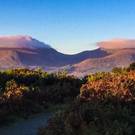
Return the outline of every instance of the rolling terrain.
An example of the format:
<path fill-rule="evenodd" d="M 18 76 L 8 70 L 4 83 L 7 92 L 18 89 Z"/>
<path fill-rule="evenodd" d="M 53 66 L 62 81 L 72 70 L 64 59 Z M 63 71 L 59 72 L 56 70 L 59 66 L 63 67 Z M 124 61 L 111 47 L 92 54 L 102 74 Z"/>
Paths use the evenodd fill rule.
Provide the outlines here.
<path fill-rule="evenodd" d="M 60 52 L 59 52 L 49 45 L 39 41 L 29 36 L 4 36 L 0 37 L 0 68 L 3 69 L 21 67 L 35 67 L 39 66 L 43 68 L 48 71 L 56 71 L 60 69 L 67 69 L 70 75 L 71 74 L 78 76 L 83 76 L 91 72 L 104 71 L 110 71 L 112 68 L 117 67 L 125 67 L 129 65 L 131 63 L 135 61 L 135 40 L 127 40 L 123 39 L 106 41 L 99 42 L 97 43 L 98 47 L 98 49 L 86 51 L 77 54 L 71 55 L 64 54 Z"/>
<path fill-rule="evenodd" d="M 90 73 L 90 72 L 94 73 L 100 71 L 98 72 L 103 71 L 110 71 L 113 69 L 111 68 L 118 67 L 126 67 L 130 64 L 135 61 L 135 49 L 133 48 L 123 48 L 125 49 L 114 50 L 110 50 L 106 49 L 106 51 L 104 48 L 104 50 L 107 54 L 107 51 L 109 55 L 106 56 L 101 58 L 92 58 L 94 59 L 89 58 L 79 63 L 73 65 L 72 67 L 71 74 L 77 75 L 78 76 L 82 76 Z"/>
<path fill-rule="evenodd" d="M 69 55 L 63 54 L 54 49 L 50 46 L 31 37 L 27 36 L 8 36 L 6 37 L 0 37 L 0 64 L 2 68 L 6 68 L 20 66 L 34 66 L 53 67 L 57 67 L 64 66 L 70 64 L 74 64 L 82 61 L 88 58 L 97 58 L 102 57 L 106 55 L 106 52 L 99 50 L 98 49 L 93 51 L 87 51 L 73 55 Z"/>

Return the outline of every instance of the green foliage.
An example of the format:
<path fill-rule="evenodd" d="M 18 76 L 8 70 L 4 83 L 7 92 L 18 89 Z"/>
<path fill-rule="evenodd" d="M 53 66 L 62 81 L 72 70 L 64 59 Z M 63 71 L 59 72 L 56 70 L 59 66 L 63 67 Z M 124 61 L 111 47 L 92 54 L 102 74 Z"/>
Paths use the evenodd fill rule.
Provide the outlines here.
<path fill-rule="evenodd" d="M 89 82 L 96 81 L 97 80 L 104 79 L 105 76 L 106 78 L 108 74 L 109 77 L 110 73 L 108 72 L 109 73 L 105 72 L 96 72 L 98 73 L 88 75 L 87 80 Z"/>
<path fill-rule="evenodd" d="M 134 99 L 135 87 L 135 72 L 127 72 L 127 74 L 120 73 L 122 74 L 105 73 L 101 76 L 104 76 L 97 79 L 97 74 L 95 74 L 95 79 L 92 80 L 87 82 L 86 84 L 82 85 L 81 89 L 80 90 L 80 98 L 84 100 L 98 100 L 96 99 L 103 100 L 114 100 L 114 98 L 117 98 L 118 102 L 120 100 L 124 100 L 126 101 Z"/>
<path fill-rule="evenodd" d="M 125 68 L 116 67 L 112 69 L 112 72 L 116 74 L 126 74 L 127 73 L 127 69 Z"/>
<path fill-rule="evenodd" d="M 132 62 L 128 68 L 128 70 L 135 70 L 135 61 L 133 64 Z"/>
<path fill-rule="evenodd" d="M 78 101 L 74 103 L 72 103 L 72 104 L 68 109 L 62 112 L 56 113 L 56 115 L 49 120 L 48 123 L 47 127 L 39 129 L 39 135 L 92 135 L 125 135 L 134 135 L 135 129 L 134 130 L 135 124 L 134 118 L 135 116 L 134 111 L 135 107 L 130 104 L 131 103 L 125 104 L 119 103 L 115 104 L 102 102 L 82 102 Z"/>
<path fill-rule="evenodd" d="M 64 69 L 59 71 L 55 74 L 59 77 L 62 78 L 66 77 L 68 72 L 66 72 L 68 71 Z"/>
<path fill-rule="evenodd" d="M 118 72 L 103 73 L 99 73 L 93 74 L 88 76 L 88 79 L 85 84 L 83 84 L 80 90 L 80 94 L 72 104 L 64 111 L 59 112 L 53 117 L 48 121 L 48 125 L 45 127 L 40 128 L 38 134 L 41 135 L 134 135 L 135 133 L 135 112 L 134 114 L 135 108 L 135 72 L 133 71 L 128 72 L 124 72 L 120 70 L 114 70 Z"/>
<path fill-rule="evenodd" d="M 93 74 L 91 74 L 81 80 L 72 76 L 68 76 L 66 71 L 61 71 L 57 73 L 50 73 L 45 72 L 40 68 L 32 70 L 21 68 L 3 71 L 0 72 L 0 109 L 0 122 L 4 122 L 8 120 L 6 116 L 15 115 L 27 118 L 30 115 L 41 111 L 51 105 L 70 103 L 72 103 L 65 109 L 57 112 L 48 122 L 47 126 L 40 128 L 38 134 L 41 135 L 134 135 L 135 131 L 135 72 L 133 69 L 133 64 L 130 68 L 130 70 L 125 68 L 115 68 L 110 72 L 100 72 Z"/>
<path fill-rule="evenodd" d="M 3 94 L 4 97 L 8 99 L 13 98 L 11 99 L 16 98 L 20 98 L 22 96 L 23 92 L 27 91 L 30 89 L 28 87 L 24 86 L 18 86 L 18 84 L 13 80 L 9 81 L 7 81 L 4 93 Z"/>
<path fill-rule="evenodd" d="M 7 114 L 20 116 L 26 117 L 34 113 L 36 113 L 43 110 L 47 108 L 49 104 L 54 104 L 65 103 L 72 100 L 79 94 L 79 90 L 81 86 L 82 82 L 81 80 L 74 77 L 71 77 L 67 76 L 65 72 L 61 72 L 58 74 L 49 74 L 40 68 L 32 70 L 31 70 L 24 68 L 19 68 L 17 69 L 13 69 L 2 71 L 0 71 L 0 100 L 0 108 L 1 106 L 0 119 L 2 115 L 3 116 L 3 120 L 7 118 L 4 114 L 4 111 L 6 115 Z"/>

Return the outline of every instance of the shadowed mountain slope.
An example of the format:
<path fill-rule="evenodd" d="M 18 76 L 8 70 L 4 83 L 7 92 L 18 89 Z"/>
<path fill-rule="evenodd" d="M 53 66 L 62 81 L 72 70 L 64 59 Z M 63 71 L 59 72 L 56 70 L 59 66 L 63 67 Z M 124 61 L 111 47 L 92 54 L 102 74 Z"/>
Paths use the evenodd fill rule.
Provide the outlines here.
<path fill-rule="evenodd" d="M 110 71 L 112 68 L 117 67 L 124 67 L 135 61 L 135 40 L 114 40 L 98 42 L 97 44 L 100 48 L 93 50 L 89 51 L 85 51 L 77 54 L 71 55 L 64 54 L 59 52 L 50 46 L 33 38 L 29 36 L 7 36 L 3 37 L 0 37 L 0 68 L 7 68 L 24 66 L 25 67 L 31 67 L 40 66 L 48 70 L 49 71 L 55 71 L 63 68 L 68 70 L 70 74 L 73 74 L 78 76 L 82 76 L 87 74 L 91 72 L 104 71 Z"/>
<path fill-rule="evenodd" d="M 97 58 L 106 56 L 108 54 L 104 51 L 102 51 L 99 49 L 92 51 L 87 51 L 73 55 L 69 55 L 63 54 L 57 51 L 50 46 L 31 37 L 27 36 L 8 36 L 6 37 L 0 37 L 0 66 L 4 67 L 25 66 L 39 66 L 52 67 L 50 66 L 57 67 L 64 66 L 70 64 L 74 64 L 82 61 L 88 58 Z"/>

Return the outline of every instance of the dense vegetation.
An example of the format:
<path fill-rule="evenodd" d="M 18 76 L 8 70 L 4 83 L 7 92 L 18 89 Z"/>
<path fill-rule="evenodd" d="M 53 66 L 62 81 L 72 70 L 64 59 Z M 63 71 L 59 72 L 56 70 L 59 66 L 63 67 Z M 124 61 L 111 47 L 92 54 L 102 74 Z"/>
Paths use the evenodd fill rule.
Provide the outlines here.
<path fill-rule="evenodd" d="M 3 125 L 4 122 L 8 121 L 11 117 L 16 116 L 27 118 L 29 115 L 40 112 L 48 108 L 50 105 L 59 104 L 65 103 L 73 100 L 79 93 L 79 89 L 81 85 L 82 81 L 72 76 L 67 76 L 65 72 L 61 72 L 50 74 L 45 72 L 40 69 L 31 70 L 27 69 L 10 69 L 12 70 L 1 71 L 0 74 L 0 123 Z"/>
<path fill-rule="evenodd" d="M 39 135 L 134 135 L 135 133 L 135 70 L 135 64 L 131 64 L 128 68 L 116 68 L 111 71 L 113 72 L 102 73 L 98 73 L 90 75 L 85 77 L 86 83 L 81 86 L 79 96 L 77 96 L 73 103 L 63 111 L 58 112 L 48 121 L 48 125 L 39 129 Z"/>

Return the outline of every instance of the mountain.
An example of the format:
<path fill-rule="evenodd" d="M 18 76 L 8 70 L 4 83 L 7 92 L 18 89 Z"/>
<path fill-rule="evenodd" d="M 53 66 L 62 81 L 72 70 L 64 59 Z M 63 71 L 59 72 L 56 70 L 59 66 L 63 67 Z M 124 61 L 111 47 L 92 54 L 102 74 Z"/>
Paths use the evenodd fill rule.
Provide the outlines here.
<path fill-rule="evenodd" d="M 69 73 L 75 75 L 79 76 L 83 76 L 91 72 L 104 71 L 109 71 L 114 67 L 124 67 L 135 61 L 135 40 L 131 40 L 121 39 L 106 41 L 99 42 L 97 43 L 98 47 L 98 49 L 93 50 L 89 51 L 85 51 L 77 54 L 71 55 L 64 54 L 59 52 L 49 45 L 39 41 L 29 36 L 1 36 L 0 39 L 0 68 L 3 69 L 7 68 L 24 67 L 32 67 L 40 66 L 49 71 L 55 71 L 61 69 L 67 69 Z"/>
<path fill-rule="evenodd" d="M 48 45 L 33 38 L 29 36 L 4 36 L 0 37 L 0 67 L 3 68 L 8 68 L 12 67 L 25 66 L 25 67 L 29 66 L 41 66 L 46 68 L 66 66 L 66 65 L 73 64 L 80 62 L 88 58 L 98 58 L 107 55 L 105 51 L 99 49 L 92 51 L 87 51 L 73 55 L 69 55 L 63 54 L 57 51 L 49 45 Z"/>
<path fill-rule="evenodd" d="M 129 39 L 114 39 L 112 40 L 111 40 L 99 42 L 97 44 L 100 48 L 109 49 L 116 49 L 131 48 L 135 48 L 135 40 Z"/>
<path fill-rule="evenodd" d="M 25 49 L 29 49 L 44 48 L 50 48 L 50 46 L 44 43 L 32 38 L 33 37 L 27 36 L 23 36 L 19 35 L 21 36 L 1 36 L 0 39 L 0 48 L 12 48 Z"/>
<path fill-rule="evenodd" d="M 99 71 L 109 71 L 113 69 L 111 68 L 118 67 L 126 67 L 133 62 L 135 62 L 135 40 L 128 40 L 123 39 L 119 40 L 114 40 L 99 42 L 96 44 L 99 46 L 100 50 L 104 51 L 107 55 L 103 57 L 97 58 L 92 58 L 94 59 L 89 58 L 76 64 L 72 65 L 72 66 L 69 71 L 70 71 L 70 74 L 73 74 L 77 76 L 83 76 L 89 73 L 93 73 Z"/>

